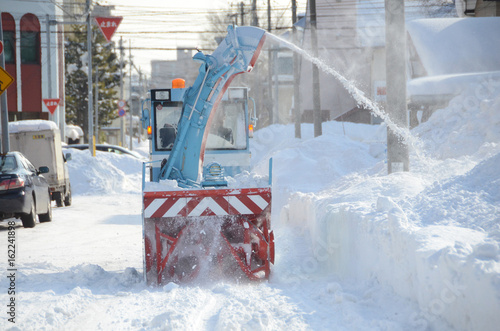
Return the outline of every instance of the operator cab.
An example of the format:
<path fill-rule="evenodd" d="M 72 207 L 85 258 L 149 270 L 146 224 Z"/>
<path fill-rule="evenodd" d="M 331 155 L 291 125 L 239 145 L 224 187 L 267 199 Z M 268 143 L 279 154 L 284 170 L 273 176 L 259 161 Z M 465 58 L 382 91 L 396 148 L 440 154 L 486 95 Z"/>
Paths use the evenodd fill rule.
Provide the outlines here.
<path fill-rule="evenodd" d="M 209 126 L 209 132 L 205 144 L 205 150 L 203 166 L 204 175 L 206 175 L 209 166 L 215 162 L 221 165 L 226 176 L 233 176 L 245 170 L 250 171 L 249 126 L 248 103 L 248 89 L 243 87 L 232 87 L 227 89 L 221 100 Z M 172 150 L 178 130 L 178 126 L 182 113 L 184 92 L 188 89 L 181 87 L 169 89 L 151 89 L 150 114 L 147 109 L 143 109 L 143 119 L 150 116 L 151 161 L 161 161 L 169 156 Z M 157 178 L 160 170 L 160 162 L 153 162 L 152 166 L 153 178 Z"/>

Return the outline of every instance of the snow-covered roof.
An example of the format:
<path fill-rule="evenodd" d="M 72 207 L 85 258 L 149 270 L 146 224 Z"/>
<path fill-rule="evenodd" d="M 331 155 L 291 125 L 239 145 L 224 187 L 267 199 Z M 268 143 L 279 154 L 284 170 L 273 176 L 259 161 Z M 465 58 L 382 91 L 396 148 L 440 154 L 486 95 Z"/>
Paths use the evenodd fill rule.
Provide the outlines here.
<path fill-rule="evenodd" d="M 356 15 L 357 35 L 360 45 L 368 47 L 383 47 L 385 44 L 385 35 L 386 31 L 385 18 L 385 10 L 384 1 L 376 0 L 356 0 Z M 456 13 L 450 0 L 408 0 L 404 2 L 405 6 L 405 21 L 408 22 L 417 19 L 433 17 L 455 17 Z"/>
<path fill-rule="evenodd" d="M 54 122 L 45 120 L 20 120 L 22 121 L 9 122 L 9 132 L 13 133 L 20 132 L 36 131 L 49 130 L 58 130 L 58 126 Z"/>
<path fill-rule="evenodd" d="M 500 50 L 500 17 L 483 17 L 479 18 L 454 18 L 432 19 L 418 19 L 407 23 L 407 30 L 423 65 L 429 76 L 496 71 L 500 71 L 500 62 L 499 58 Z"/>
<path fill-rule="evenodd" d="M 483 82 L 492 79 L 500 82 L 500 71 L 493 71 L 495 72 L 472 73 L 446 75 L 426 76 L 410 80 L 407 85 L 407 90 L 413 101 L 418 101 L 423 102 L 427 101 L 431 102 L 439 100 L 434 98 L 426 100 L 424 99 L 416 100 L 421 96 L 442 96 L 447 99 L 460 93 L 464 90 L 465 87 L 471 84 Z"/>

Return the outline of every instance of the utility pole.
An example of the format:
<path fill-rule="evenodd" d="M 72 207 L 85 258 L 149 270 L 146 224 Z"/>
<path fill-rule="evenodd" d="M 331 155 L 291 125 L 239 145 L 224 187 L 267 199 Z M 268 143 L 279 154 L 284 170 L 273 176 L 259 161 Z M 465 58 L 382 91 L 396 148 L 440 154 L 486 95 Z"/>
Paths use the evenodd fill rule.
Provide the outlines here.
<path fill-rule="evenodd" d="M 123 41 L 121 36 L 119 45 L 120 49 L 120 101 L 124 100 L 123 85 L 123 66 L 124 56 Z M 120 145 L 124 147 L 125 141 L 125 128 L 124 117 L 126 116 L 121 116 L 120 121 Z"/>
<path fill-rule="evenodd" d="M 140 91 L 139 104 L 142 105 L 143 97 L 144 93 L 145 94 L 142 75 L 142 72 L 139 66 L 139 70 L 134 64 L 134 67 L 138 73 L 139 75 L 139 83 Z M 139 129 L 138 138 L 138 143 L 142 142 L 141 141 L 141 138 L 143 133 L 143 129 L 142 125 L 139 125 L 138 131 Z M 141 117 L 141 108 L 143 107 L 139 107 L 139 117 Z"/>
<path fill-rule="evenodd" d="M 294 106 L 293 113 L 295 124 L 295 138 L 301 138 L 301 113 L 300 109 L 301 105 L 300 94 L 300 84 L 299 86 L 300 72 L 299 68 L 300 60 L 299 56 L 295 51 L 293 54 L 294 76 Z M 296 0 L 292 0 L 292 13 L 293 35 L 293 42 L 296 46 L 298 43 L 298 33 L 297 29 L 295 25 L 297 22 L 297 9 Z"/>
<path fill-rule="evenodd" d="M 47 54 L 47 67 L 48 89 L 48 97 L 49 99 L 53 98 L 52 89 L 52 71 L 51 50 L 50 25 L 50 19 L 48 13 L 46 16 L 46 32 Z M 58 127 L 59 127 L 59 123 L 57 119 L 57 111 L 54 115 L 49 112 L 49 118 L 53 121 L 57 123 Z M 64 139 L 64 136 L 60 138 Z M 55 121 L 54 119 L 55 116 Z"/>
<path fill-rule="evenodd" d="M 316 64 L 312 63 L 312 77 L 313 81 L 312 85 L 313 93 L 313 108 L 314 130 L 314 136 L 317 137 L 322 135 L 322 118 L 320 96 L 319 70 Z M 311 37 L 311 44 L 313 56 L 317 58 L 318 56 L 317 29 L 316 4 L 316 0 L 309 0 L 310 8 L 310 15 Z"/>
<path fill-rule="evenodd" d="M 91 9 L 91 0 L 86 0 L 87 15 L 87 38 L 88 72 L 88 136 L 89 150 L 92 156 L 95 156 L 94 140 L 93 133 L 93 90 L 92 85 L 93 81 L 92 76 L 92 32 Z"/>
<path fill-rule="evenodd" d="M 256 99 L 264 100 L 262 98 L 262 85 L 261 83 L 262 81 L 259 74 L 253 74 L 252 77 L 252 93 Z M 254 26 L 258 26 L 257 5 L 257 0 L 252 0 L 251 9 L 251 25 Z M 257 111 L 255 103 L 254 104 L 254 113 L 252 121 L 256 120 L 257 117 L 258 119 Z M 260 116 L 260 112 L 259 110 L 259 114 Z"/>
<path fill-rule="evenodd" d="M 239 17 L 237 5 L 235 10 L 237 12 L 233 14 L 233 5 L 234 5 L 231 1 L 231 14 L 228 14 L 231 19 L 233 19 L 232 25 L 233 24 L 239 27 L 238 20 L 238 15 Z"/>
<path fill-rule="evenodd" d="M 278 53 L 280 49 L 279 45 L 274 48 L 273 57 L 273 63 L 275 63 L 274 68 L 273 67 L 275 81 L 274 86 L 274 96 L 273 103 L 276 109 L 274 110 L 275 115 L 274 119 L 275 123 L 279 124 L 280 122 L 279 97 L 279 81 L 278 60 Z"/>
<path fill-rule="evenodd" d="M 269 117 L 269 124 L 274 124 L 274 118 L 273 114 L 274 110 L 274 105 L 272 93 L 272 83 L 273 85 L 272 76 L 272 67 L 273 63 L 272 58 L 272 52 L 271 47 L 269 47 L 268 52 L 268 80 L 269 84 L 268 89 L 268 94 L 269 98 L 268 107 L 270 108 Z M 267 10 L 268 18 L 268 32 L 271 33 L 271 4 L 270 0 L 268 0 L 268 6 Z"/>
<path fill-rule="evenodd" d="M 240 2 L 240 12 L 241 22 L 241 26 L 244 26 L 245 25 L 244 16 L 245 15 L 244 10 L 244 3 L 242 2 Z"/>
<path fill-rule="evenodd" d="M 406 99 L 406 80 L 405 51 L 406 47 L 405 40 L 405 8 L 404 1 L 398 0 L 385 0 L 386 34 L 386 72 L 387 112 L 392 121 L 399 127 L 404 128 L 408 128 L 408 117 Z M 389 127 L 387 127 L 387 161 L 389 174 L 400 171 L 409 171 L 409 154 L 408 145 L 404 142 L 402 137 L 398 135 Z"/>
<path fill-rule="evenodd" d="M 95 81 L 96 79 L 95 86 L 95 131 L 96 143 L 99 143 L 98 123 L 98 119 L 99 111 L 98 112 L 99 107 L 98 103 L 99 97 L 99 71 L 97 67 L 96 68 L 96 74 Z"/>
<path fill-rule="evenodd" d="M 131 46 L 131 42 L 129 39 L 129 92 L 129 142 L 130 140 L 129 146 L 129 150 L 133 150 L 133 124 L 132 103 L 132 64 Z"/>
<path fill-rule="evenodd" d="M 8 128 L 8 116 L 7 95 L 7 91 L 3 91 L 5 92 L 0 95 L 1 102 L 0 100 L 1 110 L 1 120 L 2 136 L 1 153 L 6 153 L 10 151 L 9 133 Z M 5 64 L 4 51 L 0 55 L 0 66 L 5 69 Z M 3 32 L 1 14 L 0 10 L 0 41 L 4 42 L 3 41 Z"/>
<path fill-rule="evenodd" d="M 252 15 L 252 26 L 258 26 L 257 6 L 256 1 L 258 0 L 252 0 L 252 5 L 251 9 Z"/>

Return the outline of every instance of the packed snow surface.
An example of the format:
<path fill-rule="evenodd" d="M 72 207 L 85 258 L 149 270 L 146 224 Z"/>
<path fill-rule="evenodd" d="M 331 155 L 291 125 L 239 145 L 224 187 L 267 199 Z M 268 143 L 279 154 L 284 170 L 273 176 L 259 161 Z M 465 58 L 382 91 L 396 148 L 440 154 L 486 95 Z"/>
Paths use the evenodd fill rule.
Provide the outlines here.
<path fill-rule="evenodd" d="M 141 208 L 141 160 L 123 155 L 100 152 L 93 159 L 88 151 L 73 150 L 69 165 L 74 196 L 72 206 L 54 209 L 54 221 L 25 230 L 17 220 L 15 229 L 16 251 L 16 311 L 15 324 L 9 322 L 5 308 L 11 297 L 7 292 L 11 281 L 5 276 L 0 279 L 0 301 L 4 308 L 0 318 L 0 330 L 380 330 L 496 330 L 500 320 L 500 86 L 492 84 L 476 87 L 452 100 L 449 106 L 434 113 L 430 119 L 413 130 L 412 134 L 420 143 L 410 151 L 410 172 L 386 174 L 386 127 L 334 122 L 323 123 L 323 136 L 314 138 L 312 124 L 302 124 L 302 139 L 294 138 L 294 125 L 275 125 L 257 130 L 251 144 L 253 160 L 252 173 L 246 174 L 249 185 L 256 178 L 267 179 L 269 157 L 273 158 L 273 203 L 272 220 L 276 243 L 276 262 L 269 282 L 254 284 L 238 284 L 225 280 L 203 285 L 181 286 L 171 283 L 161 288 L 148 288 L 143 279 Z M 7 244 L 2 244 L 1 270 L 7 275 Z M 1 243 L 7 243 L 7 222 L 0 223 Z M 147 147 L 143 142 L 135 149 L 145 154 Z"/>

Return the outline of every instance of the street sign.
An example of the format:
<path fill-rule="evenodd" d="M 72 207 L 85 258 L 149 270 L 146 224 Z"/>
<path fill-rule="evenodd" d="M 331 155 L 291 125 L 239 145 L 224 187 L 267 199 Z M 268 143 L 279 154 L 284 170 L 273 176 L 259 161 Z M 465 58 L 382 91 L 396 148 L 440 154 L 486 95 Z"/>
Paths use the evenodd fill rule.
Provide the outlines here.
<path fill-rule="evenodd" d="M 14 80 L 14 78 L 5 70 L 1 67 L 0 68 L 0 95 L 7 89 Z"/>
<path fill-rule="evenodd" d="M 126 101 L 124 100 L 119 100 L 117 104 L 119 109 L 123 109 L 126 105 Z"/>
<path fill-rule="evenodd" d="M 0 56 L 2 54 L 4 46 L 2 41 L 0 39 Z"/>
<path fill-rule="evenodd" d="M 60 101 L 60 99 L 43 99 L 43 101 L 51 114 L 53 115 Z"/>
<path fill-rule="evenodd" d="M 96 17 L 95 19 L 101 31 L 105 37 L 108 42 L 112 40 L 111 39 L 122 19 L 122 17 Z"/>
<path fill-rule="evenodd" d="M 120 117 L 123 117 L 125 114 L 126 113 L 124 109 L 119 109 L 118 114 Z"/>

